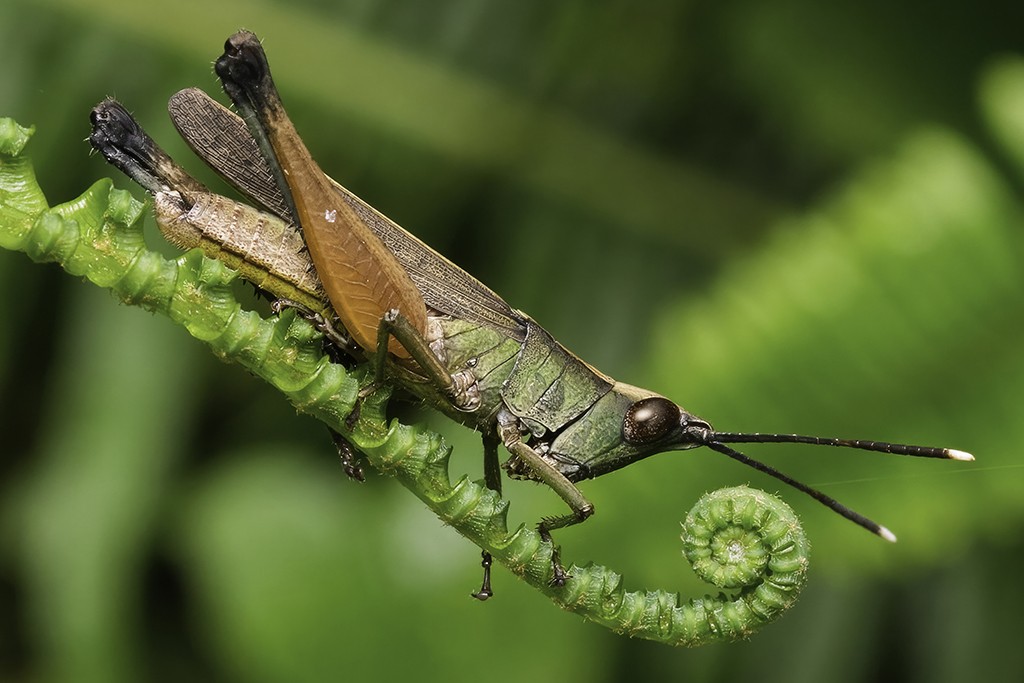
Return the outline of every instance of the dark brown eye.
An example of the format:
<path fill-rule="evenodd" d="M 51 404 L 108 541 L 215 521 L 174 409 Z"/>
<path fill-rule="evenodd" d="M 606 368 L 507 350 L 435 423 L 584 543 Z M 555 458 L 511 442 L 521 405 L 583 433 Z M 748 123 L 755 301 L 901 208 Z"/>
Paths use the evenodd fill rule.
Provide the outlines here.
<path fill-rule="evenodd" d="M 627 411 L 623 423 L 623 436 L 628 443 L 642 445 L 653 443 L 665 437 L 675 428 L 679 426 L 680 416 L 680 411 L 679 407 L 667 399 L 660 397 L 653 397 L 634 402 Z"/>

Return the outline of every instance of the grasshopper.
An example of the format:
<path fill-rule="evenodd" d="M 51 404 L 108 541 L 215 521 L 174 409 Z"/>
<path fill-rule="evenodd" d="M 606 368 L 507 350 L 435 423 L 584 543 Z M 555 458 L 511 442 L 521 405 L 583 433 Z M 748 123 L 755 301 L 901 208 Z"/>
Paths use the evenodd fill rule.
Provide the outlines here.
<path fill-rule="evenodd" d="M 242 31 L 230 37 L 214 67 L 241 118 L 196 89 L 175 93 L 169 104 L 172 121 L 193 150 L 260 209 L 213 194 L 173 162 L 115 101 L 107 100 L 93 110 L 92 145 L 153 195 L 158 224 L 171 241 L 183 247 L 197 247 L 239 269 L 245 277 L 270 294 L 307 312 L 337 345 L 371 361 L 376 382 L 391 381 L 449 417 L 482 433 L 485 485 L 501 493 L 500 444 L 511 454 L 503 466 L 509 477 L 539 481 L 553 489 L 569 507 L 570 513 L 542 519 L 536 529 L 552 547 L 552 585 L 563 586 L 568 577 L 550 532 L 586 521 L 595 511 L 576 483 L 614 471 L 657 453 L 705 446 L 791 485 L 846 518 L 889 541 L 896 541 L 892 532 L 828 496 L 730 447 L 729 443 L 803 443 L 963 461 L 974 460 L 969 453 L 953 449 L 801 435 L 721 432 L 665 397 L 610 378 L 572 354 L 526 314 L 511 307 L 487 287 L 325 175 L 312 158 L 284 110 L 261 45 L 253 34 Z M 483 600 L 491 596 L 489 553 L 483 552 L 484 581 L 473 596 Z M 351 451 L 346 455 L 340 441 L 347 472 L 357 468 Z"/>

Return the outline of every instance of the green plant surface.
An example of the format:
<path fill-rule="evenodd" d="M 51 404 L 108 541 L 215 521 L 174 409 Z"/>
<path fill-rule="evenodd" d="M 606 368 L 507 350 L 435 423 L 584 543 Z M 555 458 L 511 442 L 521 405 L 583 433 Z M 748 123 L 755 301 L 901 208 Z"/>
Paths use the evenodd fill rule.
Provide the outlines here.
<path fill-rule="evenodd" d="M 600 558 L 637 585 L 674 586 L 688 596 L 705 590 L 681 575 L 677 525 L 704 490 L 745 483 L 777 493 L 800 514 L 815 550 L 809 583 L 795 609 L 748 641 L 685 651 L 622 638 L 563 612 L 499 567 L 494 600 L 481 606 L 467 596 L 479 581 L 478 552 L 402 489 L 376 478 L 359 487 L 344 480 L 319 422 L 295 412 L 275 390 L 214 358 L 170 323 L 17 254 L 0 252 L 0 284 L 7 293 L 0 341 L 0 680 L 318 680 L 339 678 L 667 680 L 1018 680 L 1024 668 L 1017 623 L 1024 596 L 1006 572 L 1022 560 L 1024 481 L 1019 461 L 1022 155 L 1019 8 L 982 4 L 947 13 L 892 3 L 637 3 L 409 1 L 183 3 L 170 15 L 163 4 L 14 0 L 0 5 L 0 114 L 36 124 L 31 153 L 47 197 L 64 200 L 111 172 L 98 155 L 87 157 L 88 109 L 115 94 L 172 155 L 213 185 L 167 123 L 165 100 L 182 86 L 217 87 L 208 67 L 228 35 L 243 26 L 263 36 L 288 108 L 314 154 L 328 172 L 537 319 L 571 350 L 614 377 L 664 393 L 721 429 L 807 432 L 953 446 L 978 456 L 970 465 L 766 445 L 748 451 L 892 528 L 900 542 L 887 545 L 756 473 L 703 450 L 659 456 L 583 485 L 598 514 L 557 538 L 568 558 Z M 452 445 L 452 470 L 479 477 L 479 438 L 393 401 L 403 422 L 428 423 Z M 544 488 L 509 482 L 511 528 L 562 508 Z M 171 255 L 146 218 L 146 243 Z"/>

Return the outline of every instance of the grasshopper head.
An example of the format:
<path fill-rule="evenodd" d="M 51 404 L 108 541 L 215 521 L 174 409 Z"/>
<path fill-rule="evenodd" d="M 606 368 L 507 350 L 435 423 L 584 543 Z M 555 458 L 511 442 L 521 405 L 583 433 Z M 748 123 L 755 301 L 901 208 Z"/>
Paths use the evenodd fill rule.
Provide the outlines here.
<path fill-rule="evenodd" d="M 725 455 L 806 493 L 842 516 L 887 540 L 895 541 L 892 532 L 826 495 L 730 447 L 729 443 L 795 443 L 850 448 L 900 455 L 970 461 L 974 459 L 969 453 L 954 449 L 805 435 L 717 432 L 705 421 L 689 413 L 668 399 L 648 391 L 617 382 L 613 389 L 598 399 L 590 409 L 551 441 L 544 453 L 544 458 L 571 481 L 580 481 L 610 472 L 657 453 L 703 446 Z"/>
<path fill-rule="evenodd" d="M 547 446 L 544 456 L 572 482 L 599 476 L 660 452 L 688 449 L 705 444 L 713 430 L 708 422 L 688 412 L 667 398 L 637 387 L 617 382 L 612 389 L 597 400 L 591 408 L 553 438 Z"/>
<path fill-rule="evenodd" d="M 629 405 L 622 420 L 622 435 L 624 442 L 638 449 L 658 448 L 662 450 L 676 450 L 694 447 L 704 442 L 713 430 L 709 423 L 687 412 L 669 399 L 656 395 L 637 400 Z"/>

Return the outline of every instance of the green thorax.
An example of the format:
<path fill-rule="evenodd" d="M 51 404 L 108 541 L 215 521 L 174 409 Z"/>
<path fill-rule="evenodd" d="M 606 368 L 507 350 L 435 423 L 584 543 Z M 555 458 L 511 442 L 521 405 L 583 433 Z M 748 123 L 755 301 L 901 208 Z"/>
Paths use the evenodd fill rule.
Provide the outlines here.
<path fill-rule="evenodd" d="M 433 387 L 400 370 L 399 380 L 411 391 L 452 418 L 485 431 L 492 429 L 497 412 L 503 407 L 520 419 L 524 428 L 535 438 L 559 432 L 585 412 L 612 387 L 612 381 L 580 360 L 551 338 L 545 330 L 525 317 L 523 321 L 525 332 L 521 338 L 511 337 L 503 330 L 447 316 L 435 316 L 430 320 L 440 337 L 432 346 L 442 347 L 445 366 L 454 375 L 462 373 L 470 376 L 479 397 L 479 405 L 469 413 L 453 405 Z"/>

